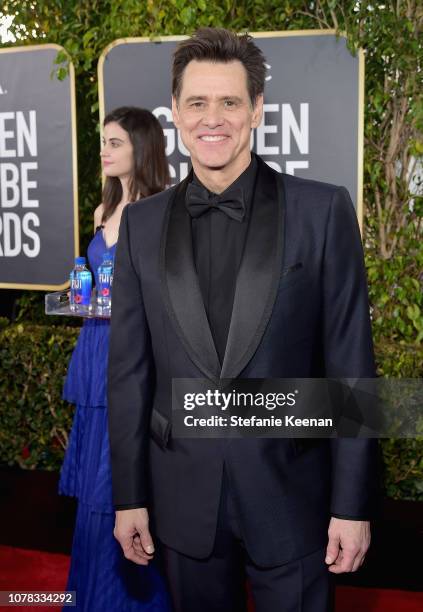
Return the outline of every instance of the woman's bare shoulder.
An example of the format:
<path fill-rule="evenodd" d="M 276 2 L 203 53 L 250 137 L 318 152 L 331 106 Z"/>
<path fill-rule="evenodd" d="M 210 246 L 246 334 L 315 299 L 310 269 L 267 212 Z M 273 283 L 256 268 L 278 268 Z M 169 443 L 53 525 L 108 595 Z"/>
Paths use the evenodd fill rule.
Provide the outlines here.
<path fill-rule="evenodd" d="M 103 203 L 100 203 L 97 207 L 94 212 L 94 232 L 96 231 L 97 227 L 101 225 L 102 223 L 102 219 L 104 208 Z"/>
<path fill-rule="evenodd" d="M 102 224 L 101 223 L 101 219 L 104 211 L 104 208 L 103 203 L 100 203 L 96 208 L 94 212 L 94 222 L 98 225 Z"/>

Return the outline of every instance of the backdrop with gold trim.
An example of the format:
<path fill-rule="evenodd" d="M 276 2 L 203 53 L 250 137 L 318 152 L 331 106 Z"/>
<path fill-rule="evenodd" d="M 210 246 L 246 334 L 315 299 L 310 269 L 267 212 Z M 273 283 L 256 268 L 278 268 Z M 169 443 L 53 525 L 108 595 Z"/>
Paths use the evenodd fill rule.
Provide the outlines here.
<path fill-rule="evenodd" d="M 78 250 L 77 182 L 76 177 L 76 136 L 73 68 L 70 64 L 69 75 L 62 80 L 53 75 L 54 61 L 61 46 L 49 44 L 37 46 L 4 48 L 0 50 L 0 287 L 35 289 L 62 289 L 67 283 L 74 256 Z"/>
<path fill-rule="evenodd" d="M 267 61 L 264 115 L 261 126 L 252 134 L 252 148 L 277 170 L 303 177 L 346 186 L 356 206 L 360 222 L 362 214 L 362 153 L 364 62 L 362 50 L 354 57 L 347 48 L 345 38 L 336 36 L 331 32 L 299 31 L 295 32 L 253 34 Z M 180 37 L 164 37 L 158 42 L 137 38 L 117 40 L 106 48 L 99 61 L 99 87 L 101 118 L 112 109 L 124 105 L 141 106 L 150 109 L 160 120 L 165 132 L 172 179 L 174 183 L 184 178 L 189 170 L 188 154 L 173 124 L 171 116 L 171 72 L 172 54 Z"/>

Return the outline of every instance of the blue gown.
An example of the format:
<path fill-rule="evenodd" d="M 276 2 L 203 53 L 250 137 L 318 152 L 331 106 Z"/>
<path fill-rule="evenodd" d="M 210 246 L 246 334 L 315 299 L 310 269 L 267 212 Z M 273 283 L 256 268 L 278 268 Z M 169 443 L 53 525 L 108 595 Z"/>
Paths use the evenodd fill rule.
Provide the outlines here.
<path fill-rule="evenodd" d="M 112 502 L 111 472 L 107 423 L 106 380 L 110 322 L 104 319 L 85 319 L 69 365 L 63 393 L 63 398 L 77 407 L 60 476 L 59 493 L 78 498 L 78 504 L 67 589 L 76 591 L 76 610 L 91 612 L 170 612 L 170 604 L 163 580 L 152 562 L 147 566 L 139 566 L 125 559 L 120 546 L 113 535 L 114 513 Z M 96 232 L 88 248 L 88 261 L 97 281 L 97 271 L 107 247 L 101 230 Z M 114 255 L 115 245 L 108 249 Z"/>

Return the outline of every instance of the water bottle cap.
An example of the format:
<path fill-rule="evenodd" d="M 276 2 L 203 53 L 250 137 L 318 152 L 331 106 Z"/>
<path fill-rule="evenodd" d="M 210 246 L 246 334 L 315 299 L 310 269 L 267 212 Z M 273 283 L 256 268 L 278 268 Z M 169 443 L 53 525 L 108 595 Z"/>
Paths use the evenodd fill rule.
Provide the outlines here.
<path fill-rule="evenodd" d="M 103 254 L 103 261 L 109 261 L 114 259 L 109 251 L 105 251 Z"/>
<path fill-rule="evenodd" d="M 76 257 L 75 260 L 75 264 L 78 265 L 85 265 L 86 263 L 86 258 L 84 257 Z"/>

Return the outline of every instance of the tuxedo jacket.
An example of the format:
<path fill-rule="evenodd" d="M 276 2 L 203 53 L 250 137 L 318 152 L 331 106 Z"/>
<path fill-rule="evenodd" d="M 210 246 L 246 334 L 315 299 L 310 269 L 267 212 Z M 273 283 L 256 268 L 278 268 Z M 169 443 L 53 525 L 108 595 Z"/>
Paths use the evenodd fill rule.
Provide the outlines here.
<path fill-rule="evenodd" d="M 361 241 L 354 209 L 345 188 L 276 173 L 259 158 L 249 226 L 237 280 L 231 321 L 223 363 L 219 362 L 207 318 L 194 263 L 190 218 L 185 207 L 185 194 L 189 178 L 171 189 L 126 207 L 122 216 L 115 262 L 108 381 L 109 426 L 114 502 L 117 509 L 148 506 L 158 538 L 173 549 L 196 558 L 205 558 L 212 552 L 216 528 L 224 465 L 236 503 L 245 546 L 253 561 L 262 567 L 275 566 L 308 554 L 326 544 L 330 516 L 355 519 L 369 519 L 375 487 L 376 441 L 352 439 L 325 440 L 275 439 L 179 439 L 172 437 L 172 378 L 256 378 L 373 377 L 375 373 L 366 280 Z"/>

